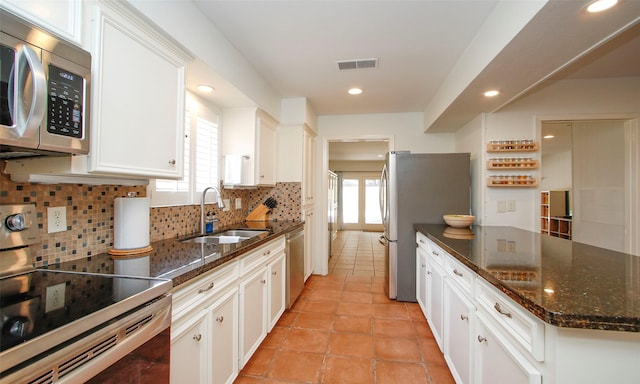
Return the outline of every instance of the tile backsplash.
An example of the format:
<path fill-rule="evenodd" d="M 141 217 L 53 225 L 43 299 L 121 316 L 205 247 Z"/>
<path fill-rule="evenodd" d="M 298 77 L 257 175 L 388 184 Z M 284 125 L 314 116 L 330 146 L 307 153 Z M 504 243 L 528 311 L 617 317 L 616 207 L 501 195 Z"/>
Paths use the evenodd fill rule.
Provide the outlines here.
<path fill-rule="evenodd" d="M 42 184 L 14 182 L 3 172 L 0 176 L 0 205 L 32 203 L 36 205 L 38 225 L 41 232 L 41 244 L 32 247 L 33 263 L 35 267 L 84 258 L 106 252 L 113 246 L 113 234 L 114 198 L 127 196 L 130 191 L 140 196 L 146 196 L 146 186 L 128 186 L 108 185 L 96 186 L 81 184 Z M 269 220 L 301 220 L 301 183 L 295 181 L 289 183 L 278 183 L 273 188 L 239 189 L 226 189 L 222 191 L 223 198 L 231 201 L 230 211 L 222 211 L 215 204 L 207 205 L 206 210 L 216 213 L 221 225 L 227 225 L 242 221 L 254 209 L 269 197 L 273 197 L 278 203 L 269 216 Z M 173 237 L 181 237 L 200 231 L 200 205 L 189 205 L 157 207 L 150 209 L 150 242 Z M 65 206 L 67 213 L 67 231 L 49 234 L 47 230 L 47 208 Z M 241 198 L 242 209 L 235 209 L 235 198 Z"/>

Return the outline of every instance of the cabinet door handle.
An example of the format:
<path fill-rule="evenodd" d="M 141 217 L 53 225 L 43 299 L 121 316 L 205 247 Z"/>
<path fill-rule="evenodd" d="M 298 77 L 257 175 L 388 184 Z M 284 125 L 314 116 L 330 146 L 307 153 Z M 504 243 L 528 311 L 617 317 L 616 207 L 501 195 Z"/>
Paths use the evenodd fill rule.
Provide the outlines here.
<path fill-rule="evenodd" d="M 218 316 L 220 317 L 216 317 L 216 321 L 220 323 L 222 323 L 224 321 L 224 317 L 222 316 Z"/>
<path fill-rule="evenodd" d="M 170 160 L 169 163 L 170 165 L 174 165 L 176 164 L 176 160 L 174 159 Z"/>
<path fill-rule="evenodd" d="M 468 320 L 469 317 L 462 314 L 460 316 L 461 320 Z"/>
<path fill-rule="evenodd" d="M 271 275 L 276 276 L 277 275 L 277 271 L 275 271 L 271 273 L 273 274 Z"/>
<path fill-rule="evenodd" d="M 425 244 L 425 242 L 421 239 L 420 238 L 419 243 Z"/>
<path fill-rule="evenodd" d="M 487 340 L 487 338 L 482 336 L 478 335 L 477 339 L 479 343 L 486 342 Z"/>
<path fill-rule="evenodd" d="M 202 335 L 201 334 L 197 334 L 193 336 L 193 340 L 200 341 L 202 337 Z"/>
<path fill-rule="evenodd" d="M 456 269 L 455 270 L 454 268 L 453 273 L 458 276 L 463 277 L 463 274 Z"/>
<path fill-rule="evenodd" d="M 494 309 L 502 315 L 506 316 L 507 317 L 512 318 L 512 314 L 508 312 L 503 311 L 499 303 L 495 303 L 494 308 Z"/>
<path fill-rule="evenodd" d="M 426 267 L 426 264 L 421 264 L 422 269 L 423 268 Z"/>
<path fill-rule="evenodd" d="M 426 273 L 428 274 L 426 275 L 430 275 L 432 272 L 428 270 Z"/>
<path fill-rule="evenodd" d="M 266 284 L 266 280 L 264 279 L 262 279 L 261 282 L 262 284 Z"/>
<path fill-rule="evenodd" d="M 214 282 L 211 282 L 206 288 L 202 288 L 198 290 L 198 293 L 202 293 L 206 292 L 210 290 L 214 287 Z"/>

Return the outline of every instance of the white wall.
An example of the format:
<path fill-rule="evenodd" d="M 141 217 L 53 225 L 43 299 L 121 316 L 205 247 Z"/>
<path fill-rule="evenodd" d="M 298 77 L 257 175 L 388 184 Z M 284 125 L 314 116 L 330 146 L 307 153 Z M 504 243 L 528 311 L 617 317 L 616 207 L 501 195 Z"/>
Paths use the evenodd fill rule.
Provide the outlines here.
<path fill-rule="evenodd" d="M 485 183 L 483 170 L 484 166 L 483 153 L 484 155 L 484 130 L 483 126 L 485 118 L 485 114 L 481 114 L 461 128 L 455 133 L 455 152 L 467 152 L 471 154 L 471 212 L 476 216 L 475 225 L 483 225 Z"/>
<path fill-rule="evenodd" d="M 484 143 L 493 140 L 526 139 L 534 139 L 540 142 L 540 120 L 588 120 L 612 118 L 631 118 L 640 116 L 640 78 L 618 78 L 590 80 L 580 79 L 562 80 L 545 87 L 495 113 L 486 114 Z M 485 188 L 483 225 L 508 225 L 534 231 L 539 231 L 539 188 Z M 497 203 L 501 200 L 516 200 L 516 212 L 497 213 Z M 540 169 L 526 173 L 540 178 Z M 540 159 L 540 150 L 532 155 Z M 490 173 L 484 170 L 485 176 Z"/>
<path fill-rule="evenodd" d="M 392 150 L 408 150 L 415 153 L 440 152 L 454 152 L 454 133 L 423 134 L 423 113 L 419 112 L 409 113 L 366 114 L 342 115 L 324 115 L 318 117 L 318 143 L 322 143 L 325 139 L 332 140 L 343 138 L 376 138 L 387 137 L 391 138 L 390 146 Z"/>

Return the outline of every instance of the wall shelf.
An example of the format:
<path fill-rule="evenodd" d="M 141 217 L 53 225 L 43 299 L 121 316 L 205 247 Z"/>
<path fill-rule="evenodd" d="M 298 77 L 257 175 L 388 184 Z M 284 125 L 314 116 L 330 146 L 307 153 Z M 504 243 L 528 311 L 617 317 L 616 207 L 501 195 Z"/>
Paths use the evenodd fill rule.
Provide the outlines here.
<path fill-rule="evenodd" d="M 533 152 L 538 150 L 538 143 L 532 140 L 501 140 L 497 141 L 490 141 L 487 145 L 486 151 L 490 153 L 501 152 Z"/>
<path fill-rule="evenodd" d="M 509 175 L 505 176 L 489 176 L 487 179 L 487 186 L 492 187 L 536 187 L 538 183 L 537 179 L 531 176 L 527 175 Z"/>
<path fill-rule="evenodd" d="M 537 169 L 539 165 L 538 160 L 531 158 L 511 158 L 505 157 L 503 158 L 490 158 L 487 162 L 487 169 L 492 170 L 522 169 Z"/>

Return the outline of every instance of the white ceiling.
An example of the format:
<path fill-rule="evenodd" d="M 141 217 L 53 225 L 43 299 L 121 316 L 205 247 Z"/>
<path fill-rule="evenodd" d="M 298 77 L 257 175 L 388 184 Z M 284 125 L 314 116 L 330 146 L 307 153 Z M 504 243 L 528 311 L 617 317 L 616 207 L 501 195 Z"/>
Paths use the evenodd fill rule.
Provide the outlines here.
<path fill-rule="evenodd" d="M 305 0 L 290 1 L 257 0 L 235 1 L 194 0 L 194 2 L 256 70 L 282 97 L 306 97 L 317 115 L 401 112 L 424 112 L 437 95 L 451 70 L 474 40 L 483 24 L 498 4 L 499 0 L 329 1 Z M 588 15 L 584 12 L 585 0 L 550 0 L 505 48 L 425 127 L 431 132 L 452 131 L 480 113 L 495 111 L 539 86 L 566 77 L 586 78 L 602 77 L 640 76 L 640 0 L 623 1 L 614 9 L 600 15 Z M 214 79 L 219 82 L 212 100 L 222 106 L 252 102 L 222 79 Z M 337 71 L 337 60 L 379 58 L 379 69 Z M 479 96 L 488 87 L 498 87 L 502 94 L 490 101 Z M 356 97 L 347 95 L 347 89 L 354 86 L 362 87 L 365 93 Z M 191 71 L 188 86 L 196 84 L 195 71 Z"/>

